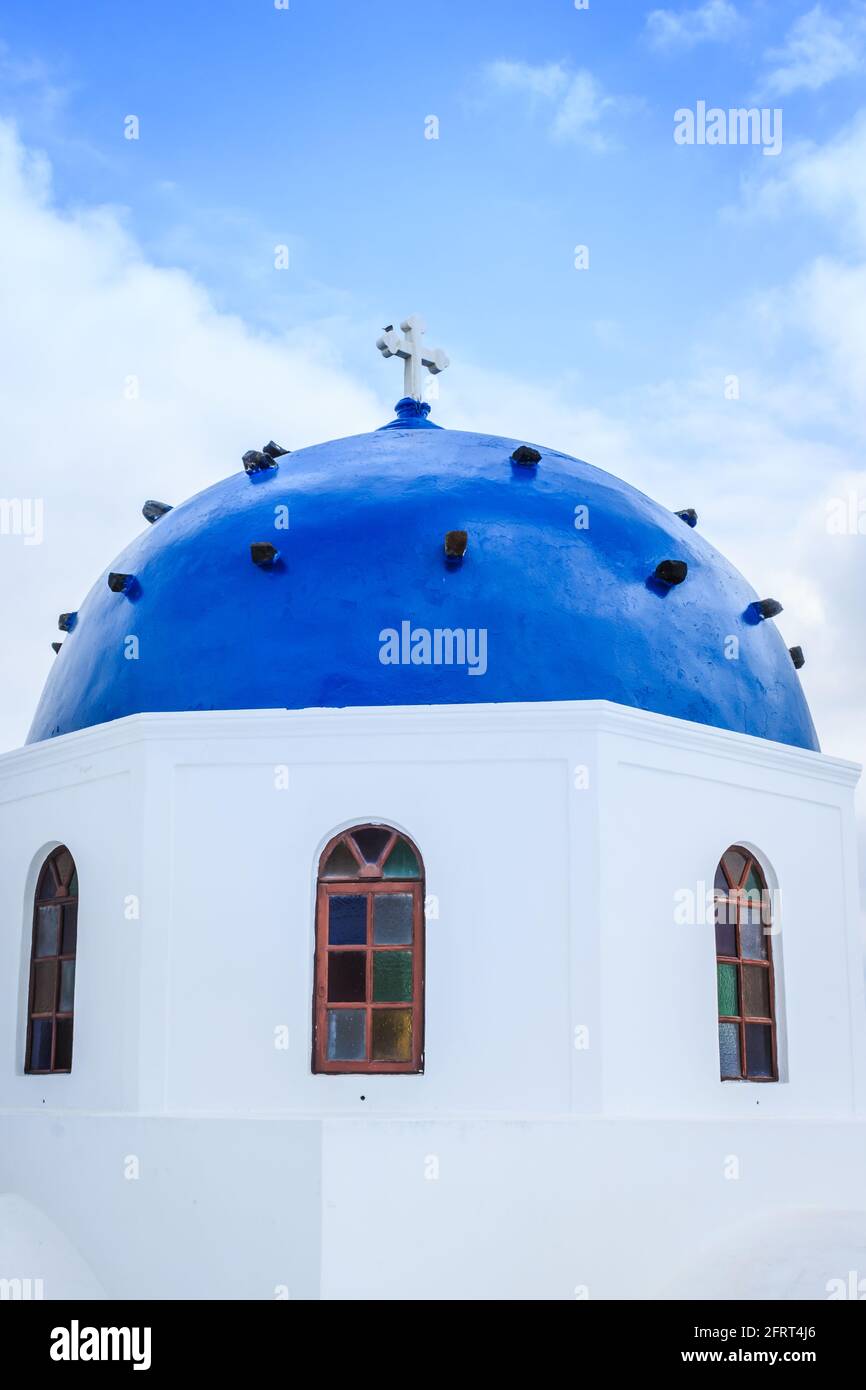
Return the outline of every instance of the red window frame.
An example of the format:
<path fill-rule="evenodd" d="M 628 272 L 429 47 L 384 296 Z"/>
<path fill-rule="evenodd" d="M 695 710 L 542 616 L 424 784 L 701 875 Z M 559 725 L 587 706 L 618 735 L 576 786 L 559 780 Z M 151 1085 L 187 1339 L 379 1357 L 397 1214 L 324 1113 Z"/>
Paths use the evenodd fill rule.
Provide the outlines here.
<path fill-rule="evenodd" d="M 315 973 L 314 978 L 312 1072 L 324 1074 L 418 1074 L 424 1071 L 424 1042 L 425 888 L 423 859 L 411 838 L 385 825 L 367 824 L 355 826 L 331 839 L 320 857 L 317 885 Z M 394 1010 L 402 1008 L 411 1010 L 412 1027 L 411 1056 L 405 1061 L 373 1059 L 373 1016 L 377 1010 Z M 373 996 L 374 957 L 379 953 L 412 950 L 412 1001 L 374 1001 Z M 373 937 L 374 904 L 377 897 L 398 893 L 412 896 L 412 943 L 375 944 Z M 328 1059 L 328 1013 L 340 1009 L 365 1011 L 365 1058 Z M 330 898 L 344 895 L 366 897 L 366 943 L 329 944 Z M 329 1000 L 328 975 L 331 958 L 343 952 L 365 952 L 365 999 L 347 1001 Z M 384 868 L 399 839 L 414 854 L 419 870 L 418 877 L 384 878 Z M 366 830 L 386 832 L 387 838 L 375 862 L 365 858 L 353 837 Z M 338 876 L 325 875 L 328 862 L 335 850 L 344 846 L 355 863 Z"/>
<path fill-rule="evenodd" d="M 64 962 L 71 962 L 74 970 L 77 946 L 78 882 L 74 858 L 65 846 L 58 846 L 45 860 L 40 871 L 34 900 L 28 1004 L 28 1021 L 24 1070 L 27 1075 L 71 1074 L 74 1039 L 74 976 L 72 988 L 72 1008 L 65 1010 L 60 1009 L 60 993 Z M 37 936 L 40 908 L 59 907 L 59 922 L 55 953 L 37 956 Z M 50 1064 L 47 1068 L 32 1065 L 34 1023 L 51 1022 Z M 37 971 L 54 964 L 53 1003 L 51 1009 L 36 1008 Z M 69 1020 L 68 1065 L 57 1065 L 58 1023 Z M 55 892 L 50 892 L 49 874 L 53 880 Z"/>
<path fill-rule="evenodd" d="M 772 916 L 766 878 L 760 863 L 754 854 L 741 845 L 732 845 L 726 850 L 719 863 L 715 880 L 717 977 L 721 965 L 734 966 L 736 970 L 738 1014 L 723 1014 L 719 1006 L 719 1022 L 738 1025 L 740 1074 L 723 1073 L 720 1044 L 720 1080 L 728 1081 L 775 1082 L 779 1079 L 778 1065 L 775 984 L 771 934 Z M 760 921 L 767 959 L 760 959 L 744 955 L 741 931 L 744 912 L 755 911 L 754 890 L 745 888 L 750 875 L 754 875 L 760 890 Z M 746 1029 L 749 1024 L 770 1026 L 770 1075 L 760 1075 L 750 1071 Z M 770 1012 L 766 1015 L 746 1014 L 745 972 L 747 968 L 765 969 L 768 974 L 767 993 Z M 720 931 L 734 926 L 736 954 L 726 954 L 719 949 Z M 734 854 L 742 856 L 745 862 L 739 875 L 729 859 Z M 720 906 L 727 916 L 721 926 L 717 920 Z"/>

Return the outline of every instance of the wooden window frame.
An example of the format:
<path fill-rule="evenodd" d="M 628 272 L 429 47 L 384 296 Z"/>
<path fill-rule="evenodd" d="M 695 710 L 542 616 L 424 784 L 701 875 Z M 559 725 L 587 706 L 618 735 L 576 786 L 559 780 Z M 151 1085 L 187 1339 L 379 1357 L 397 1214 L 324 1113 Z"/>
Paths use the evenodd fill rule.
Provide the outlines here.
<path fill-rule="evenodd" d="M 28 996 L 28 1019 L 25 1048 L 24 1071 L 29 1075 L 71 1074 L 74 1045 L 74 982 L 73 987 L 73 1008 L 64 1012 L 58 1008 L 63 962 L 77 962 L 77 915 L 75 949 L 70 952 L 63 951 L 66 911 L 69 904 L 75 904 L 77 914 L 79 895 L 77 888 L 74 894 L 69 891 L 72 880 L 77 877 L 77 867 L 73 856 L 66 846 L 60 844 L 46 857 L 39 872 L 34 899 L 31 940 L 30 973 Z M 56 954 L 48 956 L 36 956 L 39 907 L 58 906 L 62 908 Z M 34 1011 L 36 966 L 52 962 L 56 965 L 54 1009 Z M 37 1069 L 30 1064 L 34 1022 L 47 1020 L 52 1022 L 51 1055 L 50 1067 Z M 68 1066 L 61 1067 L 55 1066 L 58 1028 L 57 1023 L 63 1019 L 71 1022 L 70 1057 Z M 59 890 L 51 897 L 45 896 L 42 891 L 48 869 L 51 868 Z M 71 867 L 64 882 L 57 861 L 62 854 L 68 855 Z"/>
<path fill-rule="evenodd" d="M 317 881 L 315 961 L 313 1007 L 312 1071 L 317 1074 L 422 1074 L 424 1070 L 425 874 L 422 856 L 411 838 L 387 825 L 368 823 L 349 828 L 331 839 L 320 856 Z M 412 1013 L 412 1058 L 407 1062 L 372 1059 L 372 1014 L 378 1009 L 410 1008 Z M 372 998 L 373 957 L 378 952 L 412 950 L 413 999 L 410 1004 L 396 1001 L 375 1002 Z M 412 895 L 412 946 L 402 943 L 373 946 L 373 903 L 378 896 L 397 893 Z M 331 1009 L 366 1010 L 366 1059 L 327 1059 L 327 1013 Z M 330 945 L 328 939 L 330 897 L 348 895 L 366 896 L 366 944 Z M 327 1001 L 328 962 L 332 954 L 365 951 L 365 1001 Z M 405 841 L 416 857 L 421 876 L 411 879 L 383 878 L 384 866 L 398 839 Z M 388 837 L 375 864 L 363 859 L 351 837 L 366 830 L 388 831 Z M 332 853 L 342 842 L 357 863 L 357 874 L 341 878 L 323 878 L 323 872 Z"/>
<path fill-rule="evenodd" d="M 736 909 L 735 932 L 736 956 L 722 955 L 716 948 L 716 964 L 734 965 L 737 969 L 738 1000 L 741 1012 L 737 1015 L 718 1015 L 718 1023 L 733 1023 L 738 1024 L 740 1060 L 740 1076 L 720 1076 L 721 1081 L 771 1083 L 779 1081 L 776 1010 L 775 974 L 772 947 L 772 917 L 765 921 L 765 905 L 769 891 L 764 870 L 756 855 L 740 844 L 731 844 L 721 857 L 719 867 L 728 885 L 727 892 L 714 891 L 714 905 L 721 900 L 728 905 L 728 926 L 730 926 L 730 908 L 733 903 Z M 748 895 L 755 890 L 745 890 L 745 883 L 753 870 L 761 886 L 761 927 L 767 953 L 766 961 L 743 956 L 740 929 L 743 909 L 755 909 L 754 900 Z M 771 1076 L 750 1075 L 747 1070 L 746 1024 L 770 1025 L 771 1033 Z M 765 968 L 768 972 L 769 1017 L 745 1014 L 744 966 Z M 743 856 L 745 863 L 737 883 L 733 882 L 726 863 L 728 856 L 734 852 Z"/>

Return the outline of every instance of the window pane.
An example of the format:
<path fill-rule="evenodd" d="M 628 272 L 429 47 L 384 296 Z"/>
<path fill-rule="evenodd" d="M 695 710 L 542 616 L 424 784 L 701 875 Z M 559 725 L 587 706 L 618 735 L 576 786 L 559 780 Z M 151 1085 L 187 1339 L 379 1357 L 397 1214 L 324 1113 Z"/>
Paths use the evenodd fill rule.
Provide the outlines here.
<path fill-rule="evenodd" d="M 373 986 L 373 1001 L 378 1002 L 403 1002 L 412 1000 L 412 951 L 382 951 L 374 953 Z"/>
<path fill-rule="evenodd" d="M 716 951 L 718 955 L 729 956 L 736 956 L 736 905 L 727 899 L 716 900 L 715 909 L 715 925 Z"/>
<path fill-rule="evenodd" d="M 329 897 L 328 940 L 330 945 L 366 945 L 367 935 L 367 900 L 364 894 L 344 895 L 340 894 Z"/>
<path fill-rule="evenodd" d="M 50 859 L 46 864 L 40 876 L 37 893 L 37 899 L 48 899 L 53 898 L 56 894 L 57 887 L 56 880 Z"/>
<path fill-rule="evenodd" d="M 722 1078 L 741 1077 L 739 1025 L 732 1023 L 719 1023 L 720 1070 Z"/>
<path fill-rule="evenodd" d="M 67 849 L 63 848 L 56 855 L 54 859 L 54 866 L 61 885 L 68 887 L 73 872 L 75 867 L 71 855 Z"/>
<path fill-rule="evenodd" d="M 410 944 L 412 940 L 413 916 L 413 898 L 411 894 L 378 892 L 373 898 L 373 942 L 380 945 Z"/>
<path fill-rule="evenodd" d="M 764 927 L 761 921 L 760 909 L 748 908 L 742 915 L 740 931 L 741 951 L 743 958 L 759 960 L 767 958 L 767 942 Z"/>
<path fill-rule="evenodd" d="M 724 863 L 733 885 L 738 886 L 746 863 L 746 858 L 740 851 L 731 849 L 724 855 Z"/>
<path fill-rule="evenodd" d="M 67 1070 L 71 1068 L 72 1060 L 72 1033 L 73 1023 L 72 1019 L 58 1019 L 56 1023 L 57 1034 L 56 1038 L 54 1066 L 55 1070 Z"/>
<path fill-rule="evenodd" d="M 761 877 L 754 864 L 751 867 L 744 886 L 745 890 L 751 893 L 760 893 L 763 889 L 764 885 Z"/>
<path fill-rule="evenodd" d="M 366 1060 L 366 1010 L 329 1010 L 327 1016 L 327 1056 L 330 1061 L 351 1060 Z"/>
<path fill-rule="evenodd" d="M 334 848 L 325 865 L 322 872 L 322 878 L 327 879 L 354 878 L 358 876 L 360 866 L 346 845 L 342 842 Z"/>
<path fill-rule="evenodd" d="M 420 877 L 420 868 L 417 858 L 409 845 L 403 838 L 399 837 L 386 862 L 384 869 L 384 877 L 390 879 L 407 879 Z"/>
<path fill-rule="evenodd" d="M 54 1012 L 55 1006 L 57 975 L 57 966 L 54 960 L 34 964 L 34 983 L 32 1009 L 32 1013 L 43 1013 Z"/>
<path fill-rule="evenodd" d="M 353 1002 L 366 1000 L 366 952 L 345 951 L 328 952 L 328 1001 L 333 1002 Z"/>
<path fill-rule="evenodd" d="M 53 1025 L 51 1020 L 41 1020 L 37 1019 L 32 1021 L 31 1047 L 29 1064 L 31 1069 L 40 1071 L 50 1069 L 51 1063 L 51 1050 Z"/>
<path fill-rule="evenodd" d="M 61 966 L 61 973 L 58 1011 L 63 1013 L 72 1012 L 73 1008 L 75 965 L 75 961 L 62 961 Z"/>
<path fill-rule="evenodd" d="M 75 869 L 69 884 L 69 895 L 72 897 L 77 897 L 78 893 L 78 880 L 77 869 Z"/>
<path fill-rule="evenodd" d="M 727 893 L 729 888 L 728 881 L 724 873 L 721 863 L 717 866 L 714 882 L 714 889 L 721 893 Z"/>
<path fill-rule="evenodd" d="M 371 827 L 352 832 L 352 837 L 365 860 L 369 863 L 376 863 L 385 847 L 393 832 L 389 829 L 378 827 Z"/>
<path fill-rule="evenodd" d="M 374 1060 L 385 1061 L 408 1062 L 412 1060 L 412 1012 L 407 1009 L 379 1009 L 372 1012 L 372 1056 Z"/>
<path fill-rule="evenodd" d="M 738 996 L 737 967 L 729 964 L 717 964 L 718 982 L 718 1007 L 719 1015 L 734 1016 L 739 1015 Z"/>
<path fill-rule="evenodd" d="M 743 977 L 744 1015 L 770 1018 L 769 968 L 761 966 L 743 966 Z"/>
<path fill-rule="evenodd" d="M 35 955 L 39 958 L 58 954 L 61 917 L 61 910 L 59 906 L 50 905 L 37 908 L 37 918 Z"/>
<path fill-rule="evenodd" d="M 772 1031 L 769 1024 L 745 1024 L 747 1073 L 748 1077 L 773 1077 L 772 1059 Z"/>
<path fill-rule="evenodd" d="M 61 954 L 67 955 L 75 953 L 77 938 L 77 903 L 71 902 L 63 907 L 62 949 Z"/>

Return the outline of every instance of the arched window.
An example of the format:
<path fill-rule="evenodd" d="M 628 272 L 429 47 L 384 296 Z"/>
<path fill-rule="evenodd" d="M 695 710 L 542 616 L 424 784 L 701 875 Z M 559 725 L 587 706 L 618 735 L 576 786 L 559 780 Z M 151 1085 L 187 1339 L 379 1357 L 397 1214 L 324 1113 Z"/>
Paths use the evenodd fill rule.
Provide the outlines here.
<path fill-rule="evenodd" d="M 35 897 L 31 960 L 25 1071 L 29 1073 L 64 1073 L 72 1070 L 74 985 L 77 928 L 78 880 L 74 860 L 67 848 L 59 847 L 48 856 L 40 872 Z"/>
<path fill-rule="evenodd" d="M 384 825 L 365 825 L 343 833 L 330 842 L 321 856 L 318 876 L 314 1002 L 313 1071 L 329 1073 L 423 1072 L 424 880 L 421 856 L 407 837 Z"/>
<path fill-rule="evenodd" d="M 753 854 L 741 846 L 732 846 L 723 856 L 715 875 L 715 915 L 721 1080 L 742 1079 L 757 1081 L 778 1080 L 771 934 L 772 918 L 770 896 L 761 867 Z"/>

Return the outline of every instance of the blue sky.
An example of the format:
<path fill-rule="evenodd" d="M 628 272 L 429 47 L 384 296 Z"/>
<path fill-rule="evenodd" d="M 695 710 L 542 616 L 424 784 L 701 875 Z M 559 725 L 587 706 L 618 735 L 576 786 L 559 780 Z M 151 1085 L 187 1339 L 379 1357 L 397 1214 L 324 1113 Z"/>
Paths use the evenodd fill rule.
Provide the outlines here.
<path fill-rule="evenodd" d="M 396 6 L 383 0 L 294 0 L 282 11 L 269 0 L 152 0 L 146 7 L 92 1 L 83 7 L 7 0 L 0 30 L 8 57 L 1 109 L 52 158 L 59 204 L 115 204 L 154 263 L 187 267 L 210 290 L 219 306 L 280 332 L 316 320 L 346 319 L 347 352 L 374 326 L 417 307 L 436 306 L 431 329 L 453 355 L 495 368 L 519 365 L 529 379 L 571 374 L 581 394 L 591 399 L 657 377 L 660 362 L 673 374 L 686 373 L 732 303 L 787 278 L 815 245 L 815 225 L 806 214 L 776 227 L 730 220 L 744 180 L 760 183 L 778 176 L 778 162 L 755 147 L 682 148 L 672 142 L 674 111 L 702 99 L 714 106 L 783 105 L 785 149 L 829 136 L 855 108 L 861 76 L 855 69 L 815 90 L 774 91 L 770 79 L 799 10 L 793 3 L 672 5 L 667 26 L 636 0 L 576 9 L 572 0 L 496 0 Z M 555 129 L 571 83 L 583 72 L 591 77 L 588 118 Z M 123 118 L 132 112 L 141 119 L 140 140 L 123 139 Z M 273 246 L 290 246 L 289 272 L 273 270 Z M 574 271 L 573 247 L 590 246 L 590 272 Z M 510 84 L 495 80 L 496 64 L 520 65 Z M 533 76 L 548 71 L 551 95 L 534 95 Z M 439 117 L 439 140 L 424 139 L 424 120 Z M 823 15 L 843 21 L 851 6 L 824 5 Z M 360 371 L 375 375 L 377 362 L 360 358 Z M 736 325 L 728 323 L 728 342 L 737 351 Z"/>

